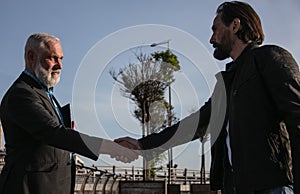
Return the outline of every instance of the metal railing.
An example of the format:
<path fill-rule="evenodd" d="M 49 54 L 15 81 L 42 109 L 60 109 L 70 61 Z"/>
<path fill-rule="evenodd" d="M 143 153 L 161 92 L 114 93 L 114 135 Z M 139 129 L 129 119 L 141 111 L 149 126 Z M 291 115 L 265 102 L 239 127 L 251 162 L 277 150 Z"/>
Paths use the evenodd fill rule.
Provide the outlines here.
<path fill-rule="evenodd" d="M 119 194 L 119 181 L 143 181 L 143 169 L 140 167 L 128 167 L 106 166 L 91 166 L 93 167 L 85 166 L 80 164 L 76 164 L 76 173 L 75 194 Z M 171 176 L 168 175 L 169 169 L 167 168 L 156 168 L 155 171 L 155 177 L 153 177 L 153 180 L 169 182 L 167 178 L 171 177 L 170 184 L 179 184 L 182 186 L 188 186 L 184 188 L 188 188 L 193 184 L 209 184 L 209 175 L 207 172 L 205 175 L 205 182 L 201 181 L 204 178 L 200 177 L 200 170 L 181 169 L 175 168 L 171 168 Z M 2 169 L 4 162 L 3 160 L 0 160 L 0 169 Z"/>
<path fill-rule="evenodd" d="M 76 165 L 77 169 L 75 191 L 76 194 L 87 194 L 85 193 L 92 194 L 100 193 L 105 194 L 119 194 L 119 181 L 129 180 L 138 181 L 143 181 L 143 169 L 139 167 L 127 167 L 105 166 L 95 166 L 89 167 L 81 165 Z M 201 181 L 204 178 L 200 177 L 200 170 L 178 169 L 171 169 L 171 176 L 169 176 L 168 172 L 169 168 L 159 168 L 155 169 L 156 175 L 152 180 L 163 180 L 172 184 L 188 185 L 195 184 L 209 184 L 209 176 L 207 173 L 205 177 L 205 182 Z M 168 177 L 171 177 L 171 181 L 168 181 Z"/>
<path fill-rule="evenodd" d="M 99 169 L 96 167 L 89 167 L 81 165 L 76 165 L 77 171 L 76 176 L 75 193 L 78 194 L 94 194 L 98 193 L 107 194 L 118 194 L 118 184 L 120 180 L 126 180 L 126 177 L 109 172 L 107 170 L 103 170 Z"/>

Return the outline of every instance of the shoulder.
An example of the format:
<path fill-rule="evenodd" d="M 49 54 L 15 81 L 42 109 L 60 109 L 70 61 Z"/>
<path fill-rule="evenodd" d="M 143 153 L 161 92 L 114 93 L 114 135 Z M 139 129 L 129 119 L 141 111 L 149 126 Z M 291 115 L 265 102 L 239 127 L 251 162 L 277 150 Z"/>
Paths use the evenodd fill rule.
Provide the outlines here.
<path fill-rule="evenodd" d="M 279 58 L 285 55 L 291 55 L 288 50 L 284 48 L 277 45 L 264 45 L 259 47 L 258 47 L 253 50 L 253 53 L 257 56 L 269 56 L 273 58 Z"/>
<path fill-rule="evenodd" d="M 284 48 L 276 45 L 263 45 L 265 46 L 258 47 L 253 50 L 254 60 L 257 66 L 260 69 L 264 72 L 270 74 L 277 75 L 281 75 L 286 78 L 285 79 L 296 76 L 299 77 L 299 67 L 296 61 L 290 52 Z"/>
<path fill-rule="evenodd" d="M 14 101 L 14 103 L 17 103 L 23 100 L 24 99 L 30 99 L 35 98 L 36 95 L 37 97 L 36 89 L 35 85 L 27 79 L 22 73 L 15 81 L 8 90 L 3 98 L 3 100 L 10 101 L 10 102 Z"/>
<path fill-rule="evenodd" d="M 29 93 L 33 92 L 34 88 L 33 90 L 33 87 L 27 82 L 22 77 L 21 75 L 12 85 L 9 89 L 7 93 L 12 94 L 17 94 L 19 95 L 23 93 L 28 93 L 29 91 Z"/>
<path fill-rule="evenodd" d="M 253 49 L 253 53 L 256 58 L 261 58 L 265 60 L 266 61 L 278 61 L 278 62 L 287 60 L 291 60 L 293 61 L 294 59 L 291 53 L 286 49 L 280 46 L 276 45 L 264 45 Z"/>
<path fill-rule="evenodd" d="M 253 48 L 253 53 L 254 57 L 257 62 L 263 63 L 266 65 L 270 64 L 277 65 L 275 64 L 282 66 L 282 65 L 287 66 L 298 66 L 295 60 L 290 52 L 286 49 L 282 47 L 275 45 L 265 45 L 263 46 L 258 47 L 254 49 Z"/>

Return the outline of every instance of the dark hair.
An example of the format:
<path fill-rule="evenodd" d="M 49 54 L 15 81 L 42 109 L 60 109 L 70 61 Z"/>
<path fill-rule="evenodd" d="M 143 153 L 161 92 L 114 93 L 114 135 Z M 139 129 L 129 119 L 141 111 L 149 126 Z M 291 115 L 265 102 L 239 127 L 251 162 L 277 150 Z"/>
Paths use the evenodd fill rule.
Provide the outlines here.
<path fill-rule="evenodd" d="M 264 35 L 260 19 L 259 17 L 253 8 L 248 4 L 243 2 L 236 1 L 233 1 L 229 2 L 225 2 L 220 5 L 217 9 L 216 13 L 221 16 L 221 19 L 226 26 L 229 26 L 232 21 L 236 18 L 240 19 L 241 24 L 242 28 L 237 32 L 237 36 L 243 41 L 244 41 L 246 44 L 249 40 L 255 43 L 261 45 L 264 40 Z"/>

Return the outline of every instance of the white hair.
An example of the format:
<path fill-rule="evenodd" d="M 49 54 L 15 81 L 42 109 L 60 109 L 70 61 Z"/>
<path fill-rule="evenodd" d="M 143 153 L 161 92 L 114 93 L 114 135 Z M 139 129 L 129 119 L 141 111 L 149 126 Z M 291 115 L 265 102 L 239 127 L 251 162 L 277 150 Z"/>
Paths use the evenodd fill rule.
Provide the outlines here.
<path fill-rule="evenodd" d="M 28 37 L 25 47 L 25 59 L 29 50 L 33 49 L 37 51 L 37 50 L 41 49 L 45 49 L 46 48 L 48 43 L 54 41 L 59 41 L 59 37 L 58 39 L 56 36 L 45 33 L 35 33 Z"/>

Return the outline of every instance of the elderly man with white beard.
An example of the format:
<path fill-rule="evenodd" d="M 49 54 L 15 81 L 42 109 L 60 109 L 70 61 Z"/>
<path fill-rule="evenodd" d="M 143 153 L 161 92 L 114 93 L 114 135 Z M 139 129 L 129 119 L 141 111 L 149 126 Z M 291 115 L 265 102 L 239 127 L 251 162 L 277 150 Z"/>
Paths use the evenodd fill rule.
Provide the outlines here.
<path fill-rule="evenodd" d="M 138 153 L 120 146 L 112 141 L 86 135 L 74 130 L 71 119 L 69 105 L 61 107 L 56 99 L 53 95 L 53 87 L 59 82 L 62 68 L 63 51 L 59 39 L 55 36 L 43 33 L 37 33 L 30 36 L 26 42 L 25 51 L 25 69 L 9 89 L 5 95 L 1 103 L 0 116 L 4 132 L 6 152 L 5 164 L 0 177 L 0 193 L 29 194 L 51 194 L 49 193 L 61 194 L 74 193 L 75 177 L 74 161 L 70 156 L 70 152 L 74 152 L 97 161 L 99 154 L 108 154 L 112 157 L 127 163 L 138 158 Z"/>

